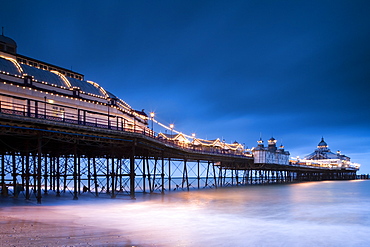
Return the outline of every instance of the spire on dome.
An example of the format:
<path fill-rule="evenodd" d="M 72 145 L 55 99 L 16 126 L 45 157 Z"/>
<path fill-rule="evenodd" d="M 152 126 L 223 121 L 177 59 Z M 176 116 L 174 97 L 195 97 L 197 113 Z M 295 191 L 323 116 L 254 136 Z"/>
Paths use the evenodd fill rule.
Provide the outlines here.
<path fill-rule="evenodd" d="M 263 138 L 261 138 L 257 141 L 258 145 L 262 145 L 263 147 L 263 143 L 264 143 L 262 139 Z"/>
<path fill-rule="evenodd" d="M 268 149 L 271 151 L 276 151 L 277 149 L 276 145 L 277 141 L 275 138 L 271 137 L 268 141 Z"/>
<path fill-rule="evenodd" d="M 275 138 L 271 137 L 268 141 L 269 145 L 274 145 L 278 142 L 277 141 Z"/>
<path fill-rule="evenodd" d="M 317 147 L 317 148 L 321 148 L 319 149 L 324 148 L 328 148 L 328 146 L 326 142 L 325 143 L 324 138 L 323 136 L 320 142 Z"/>

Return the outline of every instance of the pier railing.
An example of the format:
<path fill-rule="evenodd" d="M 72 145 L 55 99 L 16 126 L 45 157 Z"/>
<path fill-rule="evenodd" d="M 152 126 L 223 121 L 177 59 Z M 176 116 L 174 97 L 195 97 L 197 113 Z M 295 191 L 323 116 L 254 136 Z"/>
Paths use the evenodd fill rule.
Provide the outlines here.
<path fill-rule="evenodd" d="M 84 109 L 66 106 L 56 105 L 47 101 L 37 101 L 36 106 L 30 105 L 28 100 L 24 99 L 23 100 L 17 99 L 17 103 L 7 100 L 0 101 L 0 113 L 28 118 L 40 119 L 50 121 L 96 128 L 127 132 L 133 133 L 137 133 L 156 140 L 164 144 L 172 146 L 176 148 L 198 153 L 245 157 L 252 157 L 251 153 L 250 153 L 245 150 L 226 150 L 218 147 L 213 148 L 198 146 L 186 143 L 181 143 L 171 140 L 159 138 L 153 130 L 138 124 L 134 121 L 125 119 L 124 117 L 113 114 L 94 111 L 88 111 Z"/>

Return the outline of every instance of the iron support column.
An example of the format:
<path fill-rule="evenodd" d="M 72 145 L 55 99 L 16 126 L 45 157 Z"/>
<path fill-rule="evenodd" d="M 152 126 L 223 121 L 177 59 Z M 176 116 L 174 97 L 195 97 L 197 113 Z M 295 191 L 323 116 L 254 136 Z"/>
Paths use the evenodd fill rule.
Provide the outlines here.
<path fill-rule="evenodd" d="M 47 154 L 45 154 L 44 157 L 44 194 L 47 195 L 48 193 L 48 167 L 47 168 L 48 163 Z"/>
<path fill-rule="evenodd" d="M 29 179 L 30 181 L 29 162 L 29 156 L 28 147 L 26 153 L 25 175 L 25 186 L 26 196 L 26 200 L 30 200 L 30 196 L 29 187 L 30 183 Z"/>
<path fill-rule="evenodd" d="M 187 185 L 187 190 L 189 191 L 188 175 L 187 170 L 187 161 L 188 160 L 184 159 L 184 165 L 183 176 L 182 185 L 182 189 L 184 186 L 185 181 Z"/>
<path fill-rule="evenodd" d="M 171 191 L 171 158 L 168 158 L 168 175 L 169 187 L 169 191 Z"/>
<path fill-rule="evenodd" d="M 42 155 L 42 148 L 41 150 L 42 144 L 42 138 L 39 134 L 38 139 L 38 149 L 37 147 L 38 152 L 37 157 L 38 155 L 37 170 L 37 194 L 36 199 L 37 197 L 37 203 L 40 204 L 41 204 L 41 197 L 42 199 L 41 192 L 41 191 L 42 173 L 41 175 L 42 159 L 41 160 Z"/>
<path fill-rule="evenodd" d="M 74 162 L 73 173 L 74 187 L 73 200 L 78 200 L 78 182 L 77 171 L 78 167 L 77 154 L 77 145 L 75 142 L 74 147 Z"/>
<path fill-rule="evenodd" d="M 115 192 L 116 188 L 115 181 L 115 176 L 114 161 L 114 157 L 112 158 L 111 173 L 112 187 L 111 192 L 112 190 L 111 197 L 111 198 L 115 198 L 116 197 Z"/>
<path fill-rule="evenodd" d="M 97 175 L 96 164 L 96 160 L 97 159 L 93 158 L 93 168 L 94 176 L 94 180 L 95 194 L 97 198 L 99 194 L 98 191 L 98 184 Z"/>
<path fill-rule="evenodd" d="M 59 154 L 56 158 L 56 197 L 60 197 L 60 157 Z"/>
<path fill-rule="evenodd" d="M 198 160 L 197 163 L 197 184 L 199 190 L 200 187 L 200 160 Z"/>
<path fill-rule="evenodd" d="M 215 167 L 214 161 L 212 161 L 213 172 L 214 178 L 214 185 L 217 189 L 217 180 L 216 176 Z"/>
<path fill-rule="evenodd" d="M 135 140 L 132 147 L 132 152 L 130 156 L 130 195 L 131 199 L 135 199 L 135 150 L 136 140 Z"/>
<path fill-rule="evenodd" d="M 2 191 L 2 195 L 5 196 L 6 194 L 5 176 L 5 156 L 3 152 L 1 155 L 2 160 L 1 161 L 1 177 Z"/>
<path fill-rule="evenodd" d="M 15 152 L 12 152 L 12 168 L 13 184 L 13 194 L 16 199 L 18 197 L 17 180 L 17 172 L 16 161 L 16 157 L 15 159 L 16 155 Z"/>
<path fill-rule="evenodd" d="M 142 177 L 143 175 L 143 193 L 146 194 L 146 176 L 145 163 L 145 159 L 143 159 L 142 170 L 143 170 L 142 174 L 143 173 Z M 150 180 L 149 183 L 150 185 Z"/>
<path fill-rule="evenodd" d="M 164 170 L 164 156 L 162 151 L 162 164 L 161 179 L 161 185 L 162 183 L 161 193 L 164 194 L 164 186 L 165 188 L 164 181 L 164 175 L 165 177 Z"/>

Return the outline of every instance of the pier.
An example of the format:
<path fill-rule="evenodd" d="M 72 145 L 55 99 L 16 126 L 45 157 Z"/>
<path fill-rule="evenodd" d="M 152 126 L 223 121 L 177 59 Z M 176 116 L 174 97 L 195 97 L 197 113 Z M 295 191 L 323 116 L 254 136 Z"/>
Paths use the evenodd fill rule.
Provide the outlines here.
<path fill-rule="evenodd" d="M 260 163 L 255 163 L 252 154 L 233 152 L 225 153 L 206 150 L 196 150 L 160 138 L 148 128 L 147 131 L 136 130 L 136 126 L 126 126 L 114 120 L 118 125 L 108 124 L 108 120 L 114 117 L 108 115 L 92 121 L 73 121 L 67 117 L 62 119 L 53 117 L 53 113 L 41 107 L 36 110 L 26 104 L 20 104 L 9 106 L 9 102 L 2 101 L 0 111 L 0 145 L 1 149 L 0 160 L 0 179 L 2 195 L 22 196 L 28 200 L 34 198 L 40 203 L 43 195 L 53 191 L 57 196 L 68 193 L 76 200 L 82 192 L 91 193 L 97 196 L 103 193 L 113 198 L 120 196 L 129 196 L 135 199 L 135 193 L 164 193 L 168 190 L 185 190 L 254 184 L 287 183 L 301 181 L 313 181 L 343 179 L 355 179 L 357 169 L 332 169 L 289 164 L 285 165 Z M 100 122 L 99 126 L 94 124 Z"/>
<path fill-rule="evenodd" d="M 282 146 L 277 149 L 275 138 L 268 139 L 268 147 L 264 146 L 262 140 L 258 141 L 258 146 L 251 151 L 238 143 L 228 144 L 219 140 L 205 140 L 183 134 L 175 130 L 173 125 L 167 126 L 157 122 L 152 112 L 149 117 L 144 111 L 134 110 L 124 101 L 103 88 L 97 83 L 85 80 L 82 74 L 21 55 L 17 54 L 17 45 L 11 38 L 0 35 L 0 188 L 2 196 L 24 197 L 27 201 L 35 198 L 40 204 L 44 194 L 52 193 L 58 196 L 69 193 L 76 201 L 82 193 L 90 193 L 97 197 L 104 194 L 114 198 L 121 196 L 135 197 L 136 193 L 162 193 L 175 190 L 186 190 L 257 184 L 284 183 L 309 181 L 355 179 L 358 168 L 350 166 L 348 162 L 341 164 L 289 162 L 289 154 Z M 152 127 L 155 122 L 172 133 L 156 133 Z"/>

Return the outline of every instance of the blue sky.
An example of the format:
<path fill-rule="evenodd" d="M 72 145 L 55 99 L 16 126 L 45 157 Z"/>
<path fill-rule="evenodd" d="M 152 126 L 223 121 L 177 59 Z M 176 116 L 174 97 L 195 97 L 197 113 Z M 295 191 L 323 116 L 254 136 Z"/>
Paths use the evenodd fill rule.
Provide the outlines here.
<path fill-rule="evenodd" d="M 198 137 L 208 139 L 220 138 L 228 142 L 238 141 L 251 148 L 261 136 L 265 141 L 273 136 L 294 156 L 303 156 L 313 151 L 323 136 L 333 151 L 340 150 L 362 165 L 360 173 L 370 173 L 370 97 L 370 1 L 362 1 L 172 1 L 32 1 L 4 0 L 0 10 L 0 25 L 5 27 L 4 34 L 14 39 L 18 45 L 18 53 L 79 72 L 85 75 L 85 79 L 95 81 L 138 110 L 155 111 L 158 120 L 166 124 L 174 123 L 177 130 L 187 134 L 196 133 Z"/>

